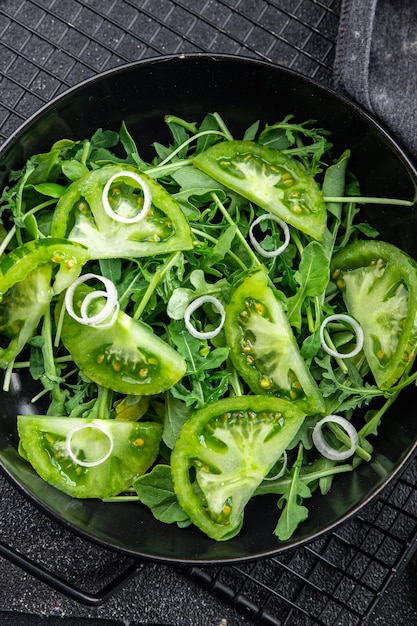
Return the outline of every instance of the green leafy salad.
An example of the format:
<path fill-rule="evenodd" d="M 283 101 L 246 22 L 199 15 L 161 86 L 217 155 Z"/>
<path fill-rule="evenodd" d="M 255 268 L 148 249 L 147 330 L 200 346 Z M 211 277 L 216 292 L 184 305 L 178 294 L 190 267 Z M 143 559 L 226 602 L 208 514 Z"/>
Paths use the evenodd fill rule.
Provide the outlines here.
<path fill-rule="evenodd" d="M 146 162 L 124 123 L 119 132 L 99 129 L 90 139 L 57 141 L 48 152 L 32 156 L 21 171 L 13 171 L 1 199 L 2 235 L 0 269 L 0 365 L 4 371 L 3 394 L 10 390 L 13 373 L 26 367 L 39 386 L 32 414 L 18 415 L 19 452 L 43 479 L 74 498 L 98 498 L 108 502 L 132 501 L 132 506 L 148 506 L 160 522 L 196 526 L 213 540 L 228 540 L 240 531 L 250 498 L 275 493 L 278 517 L 270 525 L 278 540 L 287 541 L 308 515 L 308 500 L 316 489 L 326 496 L 337 474 L 354 471 L 358 464 L 372 460 L 374 438 L 383 415 L 404 387 L 416 381 L 412 368 L 417 340 L 417 263 L 404 252 L 378 237 L 378 233 L 361 215 L 360 207 L 367 203 L 412 206 L 412 201 L 362 197 L 357 179 L 349 168 L 349 151 L 332 156 L 330 134 L 310 121 L 296 122 L 291 115 L 271 125 L 252 124 L 241 138 L 234 138 L 220 115 L 214 112 L 196 124 L 171 115 L 164 119 L 172 137 L 168 146 L 155 142 L 151 162 Z"/>

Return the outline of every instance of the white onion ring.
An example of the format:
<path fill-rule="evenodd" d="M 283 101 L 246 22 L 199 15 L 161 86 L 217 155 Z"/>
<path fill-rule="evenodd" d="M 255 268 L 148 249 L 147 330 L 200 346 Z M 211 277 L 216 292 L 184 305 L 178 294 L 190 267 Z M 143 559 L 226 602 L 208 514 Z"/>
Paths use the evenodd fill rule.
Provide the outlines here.
<path fill-rule="evenodd" d="M 112 219 L 119 222 L 127 224 L 135 223 L 143 219 L 148 212 L 151 205 L 152 197 L 151 191 L 146 183 L 139 175 L 134 172 L 131 172 L 127 170 L 123 170 L 116 173 L 110 177 L 103 188 L 102 197 L 102 201 L 103 207 L 107 215 Z M 110 205 L 108 198 L 110 187 L 114 180 L 119 179 L 120 178 L 129 178 L 137 183 L 142 188 L 144 196 L 143 207 L 141 211 L 131 218 L 125 217 L 115 212 Z"/>
<path fill-rule="evenodd" d="M 335 314 L 325 318 L 320 327 L 320 333 L 321 345 L 326 352 L 332 356 L 339 358 L 350 358 L 357 355 L 362 350 L 364 341 L 364 335 L 361 325 L 352 317 L 345 314 Z M 341 353 L 329 347 L 326 342 L 324 336 L 324 329 L 327 324 L 332 321 L 339 321 L 339 320 L 347 322 L 351 326 L 355 333 L 356 337 L 356 346 L 350 353 Z"/>
<path fill-rule="evenodd" d="M 262 215 L 252 222 L 251 226 L 249 230 L 249 237 L 252 245 L 256 251 L 264 257 L 273 258 L 279 255 L 286 249 L 289 244 L 290 240 L 290 231 L 288 225 L 282 220 L 278 217 L 273 214 L 270 213 Z M 282 229 L 284 233 L 284 241 L 280 247 L 275 250 L 271 251 L 266 251 L 260 244 L 256 239 L 253 233 L 253 229 L 262 221 L 267 219 L 274 221 L 279 224 Z"/>
<path fill-rule="evenodd" d="M 318 451 L 326 458 L 330 460 L 344 460 L 350 457 L 354 454 L 359 441 L 358 434 L 355 428 L 347 419 L 337 415 L 329 415 L 317 422 L 313 430 L 312 436 L 313 442 Z M 340 451 L 330 446 L 325 439 L 322 430 L 323 424 L 330 422 L 339 424 L 345 431 L 351 440 L 351 446 L 346 450 Z"/>
<path fill-rule="evenodd" d="M 77 278 L 70 286 L 66 292 L 64 301 L 66 309 L 69 315 L 78 322 L 85 325 L 98 327 L 96 326 L 107 327 L 113 324 L 119 311 L 119 307 L 117 291 L 113 282 L 108 278 L 92 273 L 88 273 Z M 81 284 L 91 279 L 96 279 L 102 282 L 106 288 L 106 291 L 97 291 L 86 295 L 81 306 L 81 316 L 77 315 L 74 309 L 73 301 L 75 289 Z M 97 314 L 88 318 L 88 306 L 92 300 L 102 296 L 106 297 L 106 303 L 103 309 Z M 113 313 L 110 322 L 103 324 L 103 322 Z"/>
<path fill-rule="evenodd" d="M 189 304 L 184 313 L 184 319 L 186 327 L 189 333 L 196 338 L 201 339 L 211 339 L 219 334 L 225 322 L 225 310 L 221 302 L 213 296 L 208 295 L 199 297 Z M 190 320 L 192 313 L 205 303 L 209 303 L 213 304 L 220 314 L 221 318 L 219 326 L 211 331 L 205 332 L 201 332 L 195 329 Z"/>
<path fill-rule="evenodd" d="M 114 444 L 112 436 L 101 426 L 97 424 L 91 423 L 87 423 L 76 426 L 68 432 L 65 443 L 67 453 L 71 460 L 78 465 L 85 467 L 93 467 L 103 463 L 108 459 L 112 452 Z M 100 431 L 106 435 L 110 443 L 109 449 L 107 453 L 98 459 L 94 461 L 83 461 L 77 458 L 73 452 L 71 446 L 71 441 L 74 434 L 79 431 L 86 428 L 91 428 L 96 429 Z"/>

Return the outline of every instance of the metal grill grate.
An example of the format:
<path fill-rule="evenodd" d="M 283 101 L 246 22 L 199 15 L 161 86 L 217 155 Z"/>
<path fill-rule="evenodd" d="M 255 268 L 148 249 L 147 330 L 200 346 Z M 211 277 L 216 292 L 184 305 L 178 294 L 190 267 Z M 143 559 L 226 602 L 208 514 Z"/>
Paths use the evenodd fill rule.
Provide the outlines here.
<path fill-rule="evenodd" d="M 337 31 L 340 0 L 256 0 L 144 0 L 73 0 L 65 2 L 58 0 L 3 0 L 0 4 L 0 142 L 4 141 L 24 120 L 64 90 L 98 73 L 125 63 L 158 55 L 185 52 L 225 52 L 265 59 L 287 66 L 327 84 L 331 82 L 334 43 Z"/>
<path fill-rule="evenodd" d="M 405 561 L 417 539 L 417 457 L 412 462 L 401 477 L 384 491 L 383 495 L 361 515 L 342 525 L 339 529 L 308 545 L 278 557 L 242 566 L 229 566 L 217 568 L 192 568 L 191 573 L 214 590 L 253 614 L 262 623 L 272 626 L 344 626 L 357 626 L 365 624 L 375 610 L 379 599 Z"/>
<path fill-rule="evenodd" d="M 341 0 L 0 0 L 0 144 L 12 134 L 22 122 L 57 95 L 74 85 L 100 72 L 128 62 L 160 55 L 188 52 L 225 52 L 269 60 L 294 69 L 327 85 L 331 85 L 333 60 Z M 320 540 L 278 557 L 238 566 L 178 568 L 175 574 L 188 576 L 206 586 L 260 623 L 277 626 L 292 625 L 353 626 L 366 623 L 384 592 L 408 558 L 417 539 L 417 461 L 416 457 L 400 478 L 387 488 L 375 503 L 362 514 Z M 0 555 L 82 604 L 100 605 L 134 576 L 146 576 L 147 568 L 154 567 L 95 548 L 89 561 L 87 548 L 81 564 L 74 558 L 68 570 L 68 557 L 58 557 L 64 531 L 46 526 L 55 564 L 49 568 L 42 565 L 41 555 L 45 546 L 32 541 L 32 551 L 23 555 L 15 545 L 13 528 L 4 523 L 4 541 L 0 545 Z M 26 533 L 33 536 L 31 505 L 18 500 L 17 505 L 27 514 Z M 93 561 L 102 563 L 98 570 L 91 567 Z M 60 570 L 65 563 L 67 575 L 63 577 Z"/>

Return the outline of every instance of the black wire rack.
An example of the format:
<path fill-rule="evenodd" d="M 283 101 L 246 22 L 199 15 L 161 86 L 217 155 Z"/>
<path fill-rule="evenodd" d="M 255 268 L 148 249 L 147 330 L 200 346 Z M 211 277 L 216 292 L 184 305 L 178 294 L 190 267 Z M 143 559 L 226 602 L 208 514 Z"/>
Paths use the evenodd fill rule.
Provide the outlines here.
<path fill-rule="evenodd" d="M 229 53 L 268 60 L 293 69 L 328 86 L 332 84 L 332 68 L 342 0 L 0 0 L 0 143 L 4 142 L 25 120 L 60 93 L 95 74 L 129 62 L 161 55 L 191 52 L 210 52 Z M 351 626 L 367 624 L 376 611 L 379 601 L 412 554 L 417 538 L 417 456 L 407 466 L 400 477 L 389 484 L 378 498 L 359 515 L 317 541 L 275 557 L 241 565 L 175 568 L 176 575 L 190 578 L 242 611 L 255 623 L 279 626 Z M 68 574 L 68 555 L 64 575 L 60 569 L 61 557 L 57 556 L 53 567 L 46 567 L 35 545 L 28 554 L 16 547 L 15 535 L 0 516 L 2 533 L 0 555 L 66 596 L 84 605 L 97 606 L 105 602 L 133 578 L 143 575 L 146 567 L 155 567 L 118 555 L 116 559 L 106 550 L 100 551 L 101 566 L 94 571 L 84 553 L 83 564 L 73 560 Z M 26 510 L 23 538 L 34 533 L 32 513 L 17 498 L 16 505 Z M 57 544 L 57 555 L 62 537 L 47 526 L 48 542 Z M 89 567 L 87 575 L 84 570 L 85 562 Z"/>

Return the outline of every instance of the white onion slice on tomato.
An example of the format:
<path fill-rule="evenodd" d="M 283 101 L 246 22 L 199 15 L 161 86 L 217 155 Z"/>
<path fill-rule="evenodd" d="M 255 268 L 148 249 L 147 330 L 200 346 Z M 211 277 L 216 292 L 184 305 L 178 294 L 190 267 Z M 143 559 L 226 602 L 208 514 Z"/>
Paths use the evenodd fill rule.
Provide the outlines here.
<path fill-rule="evenodd" d="M 313 430 L 312 436 L 313 442 L 318 451 L 327 459 L 337 461 L 346 459 L 350 457 L 354 454 L 359 441 L 358 434 L 354 426 L 344 417 L 337 415 L 329 415 L 317 422 Z M 323 434 L 323 426 L 328 422 L 339 424 L 347 434 L 350 440 L 351 444 L 349 448 L 344 450 L 339 450 L 329 445 Z"/>
<path fill-rule="evenodd" d="M 137 223 L 145 217 L 151 207 L 152 195 L 147 183 L 137 174 L 128 170 L 122 170 L 111 176 L 107 181 L 103 189 L 102 196 L 102 201 L 103 207 L 107 215 L 112 219 L 121 223 L 128 224 Z M 121 178 L 128 178 L 136 183 L 135 187 L 139 186 L 143 192 L 143 207 L 137 214 L 132 217 L 126 217 L 114 211 L 110 205 L 108 196 L 111 185 L 114 181 Z"/>
<path fill-rule="evenodd" d="M 334 314 L 325 318 L 320 327 L 320 338 L 323 349 L 332 356 L 343 359 L 350 358 L 357 355 L 362 350 L 364 341 L 364 335 L 363 330 L 359 323 L 352 317 L 346 314 Z M 348 353 L 342 353 L 336 350 L 333 350 L 326 342 L 324 335 L 324 330 L 328 323 L 334 321 L 340 321 L 348 323 L 355 333 L 356 339 L 356 344 L 353 350 Z"/>
<path fill-rule="evenodd" d="M 269 213 L 260 216 L 252 222 L 249 231 L 249 238 L 254 249 L 261 255 L 268 258 L 273 258 L 281 254 L 287 247 L 290 241 L 290 231 L 288 225 L 276 215 Z M 275 221 L 282 228 L 284 235 L 284 242 L 277 249 L 270 251 L 266 251 L 257 240 L 254 235 L 253 230 L 260 222 L 266 220 Z"/>
<path fill-rule="evenodd" d="M 219 334 L 225 322 L 225 309 L 221 302 L 213 296 L 208 295 L 197 298 L 189 304 L 184 313 L 184 322 L 189 333 L 196 338 L 201 339 L 211 339 Z M 206 303 L 212 304 L 218 311 L 221 317 L 219 325 L 211 331 L 203 332 L 197 330 L 191 322 L 191 314 Z"/>
<path fill-rule="evenodd" d="M 70 286 L 66 292 L 64 301 L 67 312 L 71 317 L 81 324 L 96 327 L 100 326 L 104 328 L 112 325 L 119 311 L 118 295 L 114 283 L 108 278 L 92 273 L 88 273 L 77 278 Z M 75 312 L 73 302 L 75 289 L 81 284 L 95 278 L 104 284 L 106 291 L 100 290 L 86 295 L 81 305 L 80 312 L 80 316 Z M 88 307 L 91 301 L 100 297 L 106 297 L 106 303 L 102 310 L 94 316 L 88 317 Z M 104 322 L 111 316 L 110 322 Z"/>
<path fill-rule="evenodd" d="M 87 423 L 73 427 L 68 433 L 65 442 L 67 454 L 75 464 L 85 467 L 95 467 L 105 462 L 112 453 L 114 444 L 112 436 L 102 427 L 99 424 Z M 106 453 L 101 457 L 93 461 L 84 461 L 77 458 L 72 449 L 72 439 L 75 433 L 87 428 L 89 428 L 98 430 L 108 438 L 109 442 L 109 447 Z"/>

